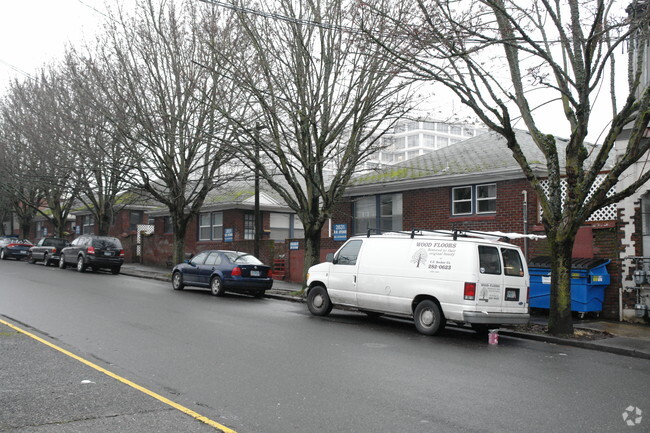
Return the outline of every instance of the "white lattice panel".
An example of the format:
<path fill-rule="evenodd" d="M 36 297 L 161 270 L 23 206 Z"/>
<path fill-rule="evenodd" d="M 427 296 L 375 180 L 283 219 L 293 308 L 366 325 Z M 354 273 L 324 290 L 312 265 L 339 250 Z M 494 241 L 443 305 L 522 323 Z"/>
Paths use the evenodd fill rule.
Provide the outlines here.
<path fill-rule="evenodd" d="M 616 205 L 614 204 L 603 208 L 593 213 L 587 221 L 593 222 L 600 221 L 609 221 L 616 220 L 617 214 Z M 601 184 L 605 177 L 604 175 L 599 175 L 596 179 L 587 198 L 590 199 L 597 187 Z M 566 198 L 567 183 L 565 179 L 562 179 L 561 186 L 562 199 L 563 205 Z M 549 193 L 549 182 L 545 180 L 541 182 L 541 184 L 547 197 Z M 607 196 L 610 197 L 615 194 L 615 189 L 613 188 L 608 192 Z M 542 212 L 540 211 L 540 217 Z"/>
<path fill-rule="evenodd" d="M 136 254 L 137 256 L 141 256 L 142 250 L 142 235 L 145 234 L 152 234 L 154 231 L 154 225 L 142 224 L 144 225 L 137 225 L 137 235 Z"/>

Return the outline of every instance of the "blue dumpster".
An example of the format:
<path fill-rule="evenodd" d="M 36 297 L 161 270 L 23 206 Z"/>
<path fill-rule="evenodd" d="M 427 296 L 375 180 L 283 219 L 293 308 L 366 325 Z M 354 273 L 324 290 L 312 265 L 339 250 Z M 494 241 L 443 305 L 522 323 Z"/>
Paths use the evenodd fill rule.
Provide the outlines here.
<path fill-rule="evenodd" d="M 605 289 L 611 282 L 606 267 L 610 260 L 600 259 L 574 258 L 572 262 L 571 277 L 571 311 L 582 313 L 602 311 Z M 550 308 L 551 261 L 550 257 L 542 256 L 531 260 L 529 264 L 530 284 L 530 307 L 548 309 Z"/>

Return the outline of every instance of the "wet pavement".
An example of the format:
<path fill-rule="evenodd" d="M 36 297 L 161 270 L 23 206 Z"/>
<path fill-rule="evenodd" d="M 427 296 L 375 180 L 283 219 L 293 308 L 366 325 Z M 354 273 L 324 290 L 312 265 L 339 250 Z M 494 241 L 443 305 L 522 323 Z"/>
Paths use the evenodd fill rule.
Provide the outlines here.
<path fill-rule="evenodd" d="M 601 332 L 609 334 L 606 338 L 587 340 L 554 337 L 543 333 L 525 332 L 518 330 L 505 328 L 498 331 L 502 335 L 547 342 L 551 344 L 560 344 L 646 359 L 650 359 L 650 324 L 637 324 L 600 320 L 576 319 L 573 326 L 577 330 L 581 330 Z M 121 274 L 170 282 L 171 270 L 162 268 L 131 263 L 123 265 Z M 267 297 L 295 302 L 304 302 L 304 297 L 299 294 L 302 288 L 301 284 L 275 280 L 272 289 L 266 292 Z M 532 322 L 541 325 L 546 325 L 547 319 L 541 315 L 532 318 Z"/>

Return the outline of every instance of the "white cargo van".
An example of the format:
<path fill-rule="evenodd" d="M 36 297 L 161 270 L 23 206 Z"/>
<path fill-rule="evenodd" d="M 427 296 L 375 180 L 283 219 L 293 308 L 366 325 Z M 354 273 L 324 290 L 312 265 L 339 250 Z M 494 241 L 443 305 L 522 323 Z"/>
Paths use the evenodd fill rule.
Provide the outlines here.
<path fill-rule="evenodd" d="M 523 255 L 517 246 L 492 239 L 454 232 L 444 233 L 415 232 L 411 233 L 396 233 L 350 238 L 335 254 L 331 261 L 310 267 L 308 275 L 307 305 L 313 315 L 328 315 L 333 306 L 353 307 L 370 315 L 386 315 L 413 318 L 418 332 L 432 336 L 443 328 L 447 321 L 470 325 L 478 331 L 504 324 L 526 324 L 529 320 L 528 296 L 529 276 Z"/>

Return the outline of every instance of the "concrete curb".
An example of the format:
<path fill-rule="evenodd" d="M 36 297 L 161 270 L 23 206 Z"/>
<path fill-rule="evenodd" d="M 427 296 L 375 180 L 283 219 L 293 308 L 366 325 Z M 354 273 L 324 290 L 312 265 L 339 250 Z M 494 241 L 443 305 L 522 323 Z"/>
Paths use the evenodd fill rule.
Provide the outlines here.
<path fill-rule="evenodd" d="M 544 342 L 552 344 L 562 345 L 598 351 L 644 359 L 650 359 L 650 354 L 632 349 L 613 347 L 600 345 L 596 342 L 592 341 L 585 341 L 566 339 L 547 335 L 533 334 L 501 329 L 499 331 L 500 335 Z"/>
<path fill-rule="evenodd" d="M 546 335 L 527 333 L 504 329 L 500 329 L 499 334 L 505 336 L 526 339 L 548 343 L 604 352 L 619 355 L 650 360 L 650 353 L 642 352 L 634 349 L 630 349 L 600 345 L 596 342 L 592 341 L 584 341 L 567 339 Z M 298 303 L 305 303 L 305 298 L 281 293 L 276 290 L 271 289 L 271 291 L 266 292 L 265 297 L 273 299 Z M 157 275 L 153 275 L 143 274 L 142 272 L 126 270 L 123 269 L 121 274 L 136 277 L 155 280 L 170 283 L 170 278 Z"/>
<path fill-rule="evenodd" d="M 120 273 L 120 274 L 135 277 L 147 279 L 151 279 L 164 282 L 168 282 L 171 283 L 171 279 L 168 277 L 157 275 L 146 275 L 135 271 L 131 271 L 122 269 Z"/>

